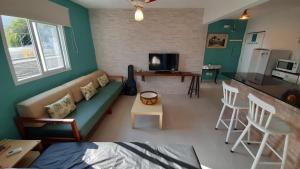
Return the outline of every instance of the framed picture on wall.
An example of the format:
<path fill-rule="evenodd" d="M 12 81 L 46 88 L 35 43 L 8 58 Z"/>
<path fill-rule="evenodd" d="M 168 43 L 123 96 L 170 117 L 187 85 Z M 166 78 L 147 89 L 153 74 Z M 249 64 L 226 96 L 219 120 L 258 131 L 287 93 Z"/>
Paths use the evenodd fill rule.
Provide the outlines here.
<path fill-rule="evenodd" d="M 207 39 L 207 43 L 206 47 L 209 48 L 226 48 L 227 46 L 228 38 L 228 34 L 208 34 Z"/>

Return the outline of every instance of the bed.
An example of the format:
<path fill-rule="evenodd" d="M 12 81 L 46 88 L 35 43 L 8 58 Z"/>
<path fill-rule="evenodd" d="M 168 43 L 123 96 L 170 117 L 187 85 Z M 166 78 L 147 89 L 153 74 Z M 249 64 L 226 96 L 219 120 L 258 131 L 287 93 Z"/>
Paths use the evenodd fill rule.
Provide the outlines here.
<path fill-rule="evenodd" d="M 193 146 L 179 145 L 156 145 L 148 143 L 130 142 L 89 142 L 77 143 L 73 143 L 62 143 L 54 144 L 47 148 L 36 161 L 32 164 L 31 168 L 56 169 L 82 168 L 117 169 L 155 169 L 159 168 L 182 169 L 186 168 L 191 169 L 202 169 L 194 150 Z"/>

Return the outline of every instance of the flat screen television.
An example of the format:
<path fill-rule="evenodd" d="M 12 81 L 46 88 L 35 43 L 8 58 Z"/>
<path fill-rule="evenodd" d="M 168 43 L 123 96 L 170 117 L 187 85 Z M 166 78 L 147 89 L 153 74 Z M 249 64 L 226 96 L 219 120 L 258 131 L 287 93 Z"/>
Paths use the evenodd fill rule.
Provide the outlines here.
<path fill-rule="evenodd" d="M 150 53 L 149 56 L 149 70 L 152 71 L 178 71 L 179 58 L 179 54 L 177 53 Z"/>

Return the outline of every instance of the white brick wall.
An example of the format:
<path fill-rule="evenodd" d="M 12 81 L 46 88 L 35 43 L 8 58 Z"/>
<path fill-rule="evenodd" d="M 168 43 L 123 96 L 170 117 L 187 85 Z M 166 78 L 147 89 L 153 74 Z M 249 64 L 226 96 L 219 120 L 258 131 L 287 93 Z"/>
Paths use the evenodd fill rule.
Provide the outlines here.
<path fill-rule="evenodd" d="M 94 44 L 96 51 L 98 67 L 104 70 L 111 74 L 119 74 L 127 76 L 127 65 L 132 64 L 139 69 L 148 70 L 148 54 L 151 52 L 176 52 L 180 53 L 180 62 L 179 69 L 182 71 L 196 71 L 200 73 L 203 61 L 207 29 L 207 25 L 202 25 L 203 9 L 146 9 L 144 13 L 145 18 L 143 22 L 138 22 L 134 21 L 134 9 L 130 10 L 124 9 L 95 9 L 90 11 L 90 17 L 93 35 Z M 187 92 L 190 80 L 188 77 L 184 83 L 180 83 L 180 77 L 152 77 L 146 78 L 146 82 L 141 82 L 138 76 L 137 81 L 140 90 L 155 90 L 162 93 L 171 94 L 182 94 Z"/>

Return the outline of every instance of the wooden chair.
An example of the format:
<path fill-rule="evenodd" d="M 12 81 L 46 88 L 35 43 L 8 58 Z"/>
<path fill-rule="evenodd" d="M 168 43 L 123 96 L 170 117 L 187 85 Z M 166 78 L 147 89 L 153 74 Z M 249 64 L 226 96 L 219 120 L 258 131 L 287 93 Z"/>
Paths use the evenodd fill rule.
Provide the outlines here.
<path fill-rule="evenodd" d="M 286 161 L 288 145 L 289 137 L 291 130 L 287 123 L 286 123 L 274 115 L 276 111 L 274 107 L 268 104 L 251 94 L 247 97 L 249 98 L 249 113 L 247 116 L 248 124 L 232 148 L 230 152 L 234 152 L 237 147 L 240 143 L 244 146 L 249 153 L 254 159 L 251 169 L 255 169 L 259 163 L 261 164 L 276 165 L 281 165 L 281 169 L 284 169 L 285 161 Z M 281 157 L 267 142 L 267 140 L 270 135 L 284 135 L 284 141 L 283 154 Z M 244 141 L 242 140 L 248 131 L 249 132 L 251 125 L 264 133 L 263 138 L 261 142 L 250 141 L 250 137 L 248 134 L 248 140 Z M 259 160 L 265 147 L 266 146 L 282 161 L 280 162 L 259 162 Z M 260 145 L 258 152 L 255 156 L 245 143 L 261 144 Z"/>
<path fill-rule="evenodd" d="M 246 110 L 248 109 L 248 105 L 247 102 L 240 99 L 237 99 L 237 96 L 239 92 L 238 88 L 233 87 L 227 84 L 223 81 L 222 83 L 223 89 L 223 97 L 221 100 L 223 103 L 223 107 L 222 109 L 215 128 L 217 130 L 219 126 L 220 122 L 228 129 L 226 138 L 225 143 L 228 144 L 228 142 L 231 132 L 242 132 L 242 130 L 237 130 L 237 126 L 239 122 L 240 123 L 244 126 L 246 127 L 246 126 L 239 118 L 239 114 L 240 110 Z M 233 109 L 233 111 L 230 119 L 223 119 L 224 112 L 226 107 Z M 235 123 L 235 131 L 232 130 L 233 124 L 234 121 Z M 225 121 L 229 121 L 229 125 L 225 123 Z"/>

